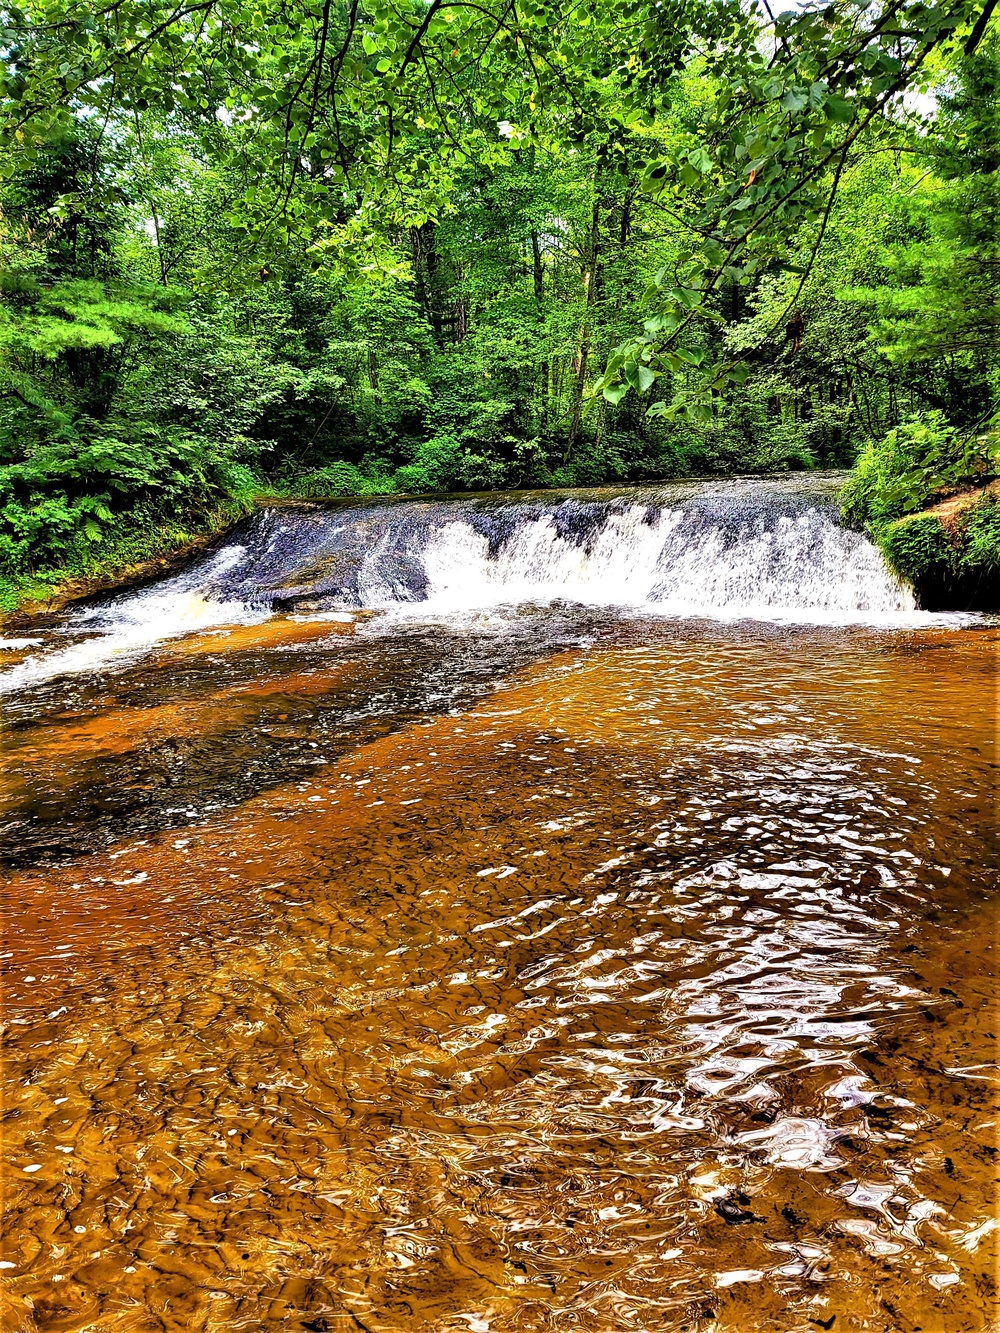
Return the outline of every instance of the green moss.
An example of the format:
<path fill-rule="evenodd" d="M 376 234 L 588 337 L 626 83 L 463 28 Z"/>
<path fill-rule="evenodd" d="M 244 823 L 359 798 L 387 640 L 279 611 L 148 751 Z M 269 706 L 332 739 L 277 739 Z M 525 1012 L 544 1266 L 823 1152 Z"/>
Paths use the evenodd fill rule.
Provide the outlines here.
<path fill-rule="evenodd" d="M 912 515 L 875 527 L 873 535 L 891 568 L 912 584 L 922 607 L 932 610 L 958 609 L 991 611 L 1000 609 L 1000 496 L 984 495 L 961 513 L 954 527 L 944 525 L 938 516 L 927 512 Z"/>
<path fill-rule="evenodd" d="M 931 579 L 946 577 L 952 569 L 956 553 L 947 532 L 937 517 L 919 514 L 898 520 L 883 527 L 876 535 L 877 542 L 891 567 L 900 575 L 917 586 Z"/>

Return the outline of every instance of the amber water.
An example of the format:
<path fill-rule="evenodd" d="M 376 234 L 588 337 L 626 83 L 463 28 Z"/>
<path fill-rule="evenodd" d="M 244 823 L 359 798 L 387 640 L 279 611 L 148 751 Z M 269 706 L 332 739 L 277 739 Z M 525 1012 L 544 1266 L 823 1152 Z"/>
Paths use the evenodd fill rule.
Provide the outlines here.
<path fill-rule="evenodd" d="M 292 617 L 173 639 L 118 668 L 53 678 L 7 700 L 4 1164 L 6 1330 L 441 1333 L 871 1330 L 875 1333 L 979 1333 L 996 1320 L 996 670 L 1000 631 L 980 622 L 870 628 L 721 623 L 553 605 L 434 623 Z"/>

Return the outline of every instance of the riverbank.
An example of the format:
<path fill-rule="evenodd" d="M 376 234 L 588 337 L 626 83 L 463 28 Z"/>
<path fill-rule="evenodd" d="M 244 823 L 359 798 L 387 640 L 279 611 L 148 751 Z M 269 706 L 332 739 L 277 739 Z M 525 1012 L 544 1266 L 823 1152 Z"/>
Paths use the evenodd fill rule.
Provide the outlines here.
<path fill-rule="evenodd" d="M 241 471 L 233 488 L 217 493 L 214 503 L 189 509 L 178 519 L 169 520 L 161 508 L 151 509 L 140 506 L 116 516 L 116 526 L 81 530 L 66 540 L 57 563 L 28 568 L 10 560 L 5 571 L 0 562 L 0 627 L 7 632 L 40 616 L 58 612 L 71 603 L 99 593 L 125 590 L 173 572 L 259 505 L 270 504 L 291 508 L 327 503 L 402 496 L 392 489 L 391 479 L 369 479 L 345 465 L 305 473 L 292 481 L 276 482 Z"/>
<path fill-rule="evenodd" d="M 0 625 L 6 632 L 39 616 L 57 612 L 74 602 L 100 592 L 124 590 L 172 573 L 251 511 L 260 496 L 233 497 L 180 524 L 143 518 L 124 519 L 117 533 L 108 535 L 101 543 L 77 550 L 58 568 L 0 574 Z"/>
<path fill-rule="evenodd" d="M 912 585 L 921 607 L 930 610 L 994 611 L 1000 608 L 1000 478 L 982 486 L 963 490 L 891 522 L 870 527 L 871 534 L 893 571 Z"/>

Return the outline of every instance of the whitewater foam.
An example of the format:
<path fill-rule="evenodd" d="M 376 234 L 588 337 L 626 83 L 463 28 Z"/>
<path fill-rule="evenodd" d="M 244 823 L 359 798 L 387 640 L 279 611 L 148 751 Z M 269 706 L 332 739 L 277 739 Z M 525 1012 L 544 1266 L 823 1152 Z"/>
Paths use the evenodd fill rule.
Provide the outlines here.
<path fill-rule="evenodd" d="M 85 608 L 74 614 L 67 628 L 80 633 L 92 632 L 92 636 L 61 648 L 29 656 L 6 672 L 0 673 L 0 693 L 10 692 L 60 676 L 125 666 L 139 659 L 160 642 L 218 626 L 259 621 L 268 617 L 269 609 L 249 606 L 242 601 L 221 601 L 192 585 L 191 570 L 152 587 L 109 604 Z M 217 553 L 203 572 L 218 577 L 234 567 L 246 553 L 242 547 L 229 547 Z"/>
<path fill-rule="evenodd" d="M 891 573 L 877 548 L 863 535 L 838 525 L 835 477 L 690 484 L 630 494 L 562 493 L 373 502 L 291 511 L 270 508 L 246 519 L 224 547 L 157 585 L 70 614 L 65 628 L 88 638 L 33 654 L 0 676 L 0 694 L 69 673 L 92 672 L 128 665 L 165 640 L 220 626 L 259 623 L 275 611 L 335 614 L 365 608 L 409 619 L 454 620 L 486 615 L 502 628 L 506 608 L 557 602 L 642 609 L 647 614 L 810 624 L 866 624 L 898 627 L 967 622 L 968 618 L 919 612 L 912 591 Z"/>
<path fill-rule="evenodd" d="M 440 611 L 563 599 L 594 605 L 642 606 L 658 613 L 726 617 L 741 615 L 845 621 L 896 616 L 917 610 L 912 592 L 890 573 L 877 549 L 861 535 L 843 530 L 824 512 L 815 508 L 768 523 L 758 517 L 744 524 L 738 534 L 706 523 L 703 515 L 675 507 L 651 515 L 644 505 L 611 514 L 590 542 L 580 543 L 560 534 L 550 514 L 519 526 L 493 555 L 488 537 L 463 520 L 444 524 L 432 534 L 423 555 L 427 608 Z"/>

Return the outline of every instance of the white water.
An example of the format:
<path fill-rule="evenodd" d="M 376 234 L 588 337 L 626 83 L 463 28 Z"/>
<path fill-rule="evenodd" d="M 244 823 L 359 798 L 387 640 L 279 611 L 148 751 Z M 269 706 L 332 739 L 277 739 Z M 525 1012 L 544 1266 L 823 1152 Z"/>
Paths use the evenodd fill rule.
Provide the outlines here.
<path fill-rule="evenodd" d="M 59 676 L 128 665 L 163 641 L 220 626 L 265 620 L 268 611 L 250 608 L 240 601 L 218 601 L 193 587 L 187 572 L 107 607 L 90 608 L 77 612 L 69 628 L 80 632 L 93 631 L 93 636 L 69 645 L 31 656 L 0 675 L 0 695 Z M 216 554 L 208 569 L 216 576 L 236 564 L 243 555 L 242 547 L 230 547 Z"/>
<path fill-rule="evenodd" d="M 780 519 L 771 531 L 762 524 L 749 525 L 734 543 L 719 529 L 693 531 L 692 515 L 681 509 L 663 509 L 650 523 L 645 506 L 613 514 L 587 547 L 560 537 L 549 515 L 519 527 L 494 559 L 488 555 L 488 540 L 466 522 L 447 523 L 432 536 L 422 560 L 429 579 L 428 602 L 407 605 L 410 614 L 564 599 L 594 605 L 642 606 L 657 613 L 847 623 L 877 623 L 905 616 L 911 622 L 917 608 L 912 593 L 887 568 L 879 551 L 864 536 L 842 529 L 819 509 Z M 381 593 L 374 604 L 391 606 L 396 600 Z"/>
<path fill-rule="evenodd" d="M 831 505 L 780 504 L 768 507 L 725 498 L 718 509 L 665 499 L 656 504 L 608 504 L 564 510 L 558 496 L 547 509 L 499 506 L 488 511 L 505 522 L 491 554 L 480 511 L 460 502 L 396 507 L 373 517 L 371 511 L 341 510 L 308 525 L 296 517 L 253 529 L 244 543 L 230 545 L 182 573 L 135 594 L 70 615 L 63 629 L 90 636 L 60 648 L 58 630 L 39 651 L 0 675 L 0 693 L 26 688 L 54 677 L 128 665 L 165 640 L 226 625 L 257 623 L 271 615 L 268 587 L 278 592 L 288 583 L 267 583 L 277 570 L 285 580 L 304 579 L 308 594 L 310 571 L 333 551 L 342 557 L 344 533 L 350 535 L 354 604 L 413 619 L 454 619 L 483 611 L 502 624 L 503 608 L 561 600 L 599 606 L 641 608 L 648 614 L 811 624 L 865 624 L 904 628 L 923 624 L 966 623 L 969 617 L 918 612 L 912 593 L 887 568 L 877 548 L 862 535 L 840 528 Z M 585 534 L 562 536 L 556 519 L 583 513 Z M 332 599 L 317 582 L 320 612 Z"/>

